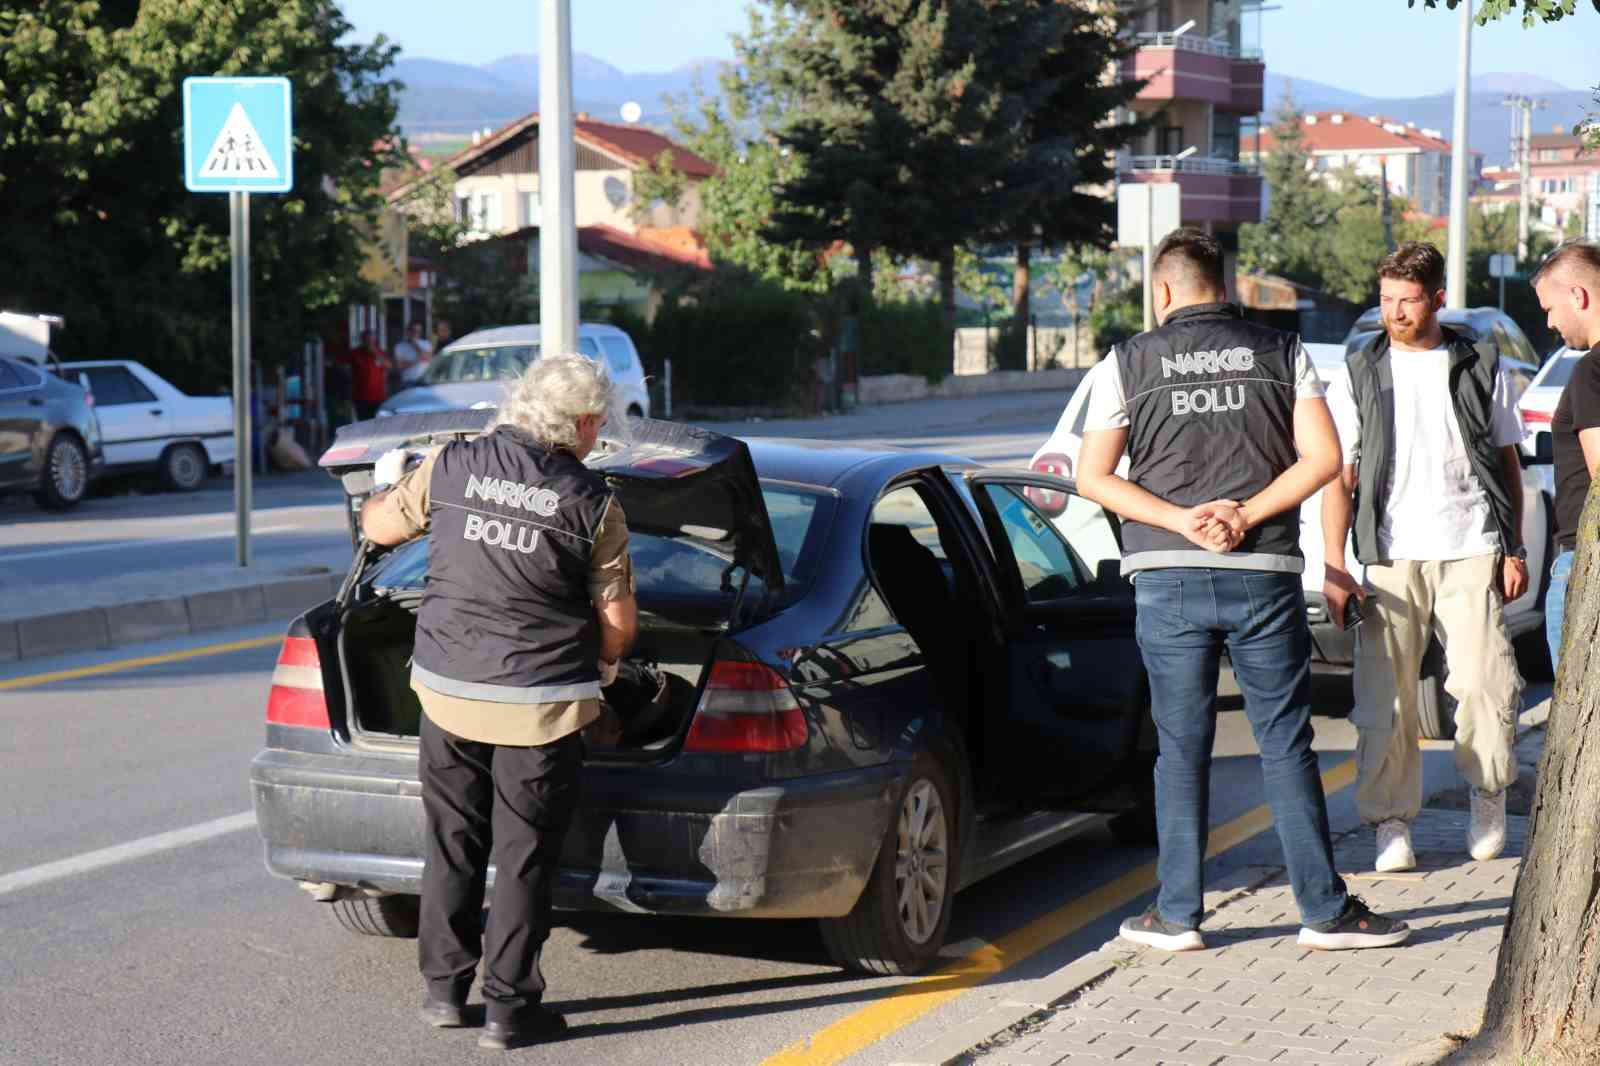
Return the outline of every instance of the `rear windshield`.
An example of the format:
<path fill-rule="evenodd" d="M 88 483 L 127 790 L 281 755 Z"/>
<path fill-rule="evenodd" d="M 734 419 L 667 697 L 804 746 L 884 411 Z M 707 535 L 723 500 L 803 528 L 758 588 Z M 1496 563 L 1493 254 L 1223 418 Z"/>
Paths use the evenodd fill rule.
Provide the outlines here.
<path fill-rule="evenodd" d="M 1564 388 L 1568 383 L 1575 367 L 1582 353 L 1574 355 L 1566 354 L 1557 358 L 1538 381 L 1539 388 Z"/>
<path fill-rule="evenodd" d="M 629 542 L 640 604 L 658 610 L 674 606 L 704 608 L 721 606 L 735 592 L 742 573 L 728 575 L 729 587 L 723 587 L 730 558 L 702 545 L 674 538 L 631 532 Z M 818 545 L 832 497 L 800 488 L 762 486 L 785 578 L 787 601 L 797 598 L 813 576 Z M 386 590 L 421 590 L 427 567 L 427 536 L 396 549 L 377 563 L 366 578 L 373 587 Z M 748 602 L 761 596 L 761 581 L 752 577 L 746 597 Z"/>
<path fill-rule="evenodd" d="M 430 363 L 424 377 L 425 384 L 437 384 L 495 381 L 519 376 L 536 356 L 537 345 L 513 345 L 478 348 L 465 348 L 452 350 L 434 358 Z"/>

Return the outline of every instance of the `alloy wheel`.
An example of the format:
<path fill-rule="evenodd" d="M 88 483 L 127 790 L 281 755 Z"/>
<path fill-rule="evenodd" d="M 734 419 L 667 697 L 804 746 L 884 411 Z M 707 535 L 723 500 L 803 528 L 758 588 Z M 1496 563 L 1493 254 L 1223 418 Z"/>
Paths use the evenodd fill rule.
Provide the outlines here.
<path fill-rule="evenodd" d="M 62 500 L 72 501 L 81 497 L 86 487 L 87 475 L 86 463 L 82 451 L 71 442 L 64 440 L 50 450 L 50 477 L 56 493 Z"/>
<path fill-rule="evenodd" d="M 948 857 L 948 819 L 937 789 L 932 782 L 921 778 L 908 790 L 900 810 L 895 871 L 895 884 L 900 922 L 905 935 L 915 943 L 925 943 L 939 928 L 949 874 Z"/>

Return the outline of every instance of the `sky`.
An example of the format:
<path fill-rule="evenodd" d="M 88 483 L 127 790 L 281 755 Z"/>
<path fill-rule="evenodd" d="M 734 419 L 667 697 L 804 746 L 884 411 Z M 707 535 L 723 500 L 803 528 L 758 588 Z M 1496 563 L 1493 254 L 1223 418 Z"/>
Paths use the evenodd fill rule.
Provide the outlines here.
<path fill-rule="evenodd" d="M 1261 18 L 1261 42 L 1270 71 L 1380 97 L 1428 96 L 1453 89 L 1456 60 L 1458 15 L 1445 9 L 1407 8 L 1405 0 L 1273 0 Z M 706 58 L 732 58 L 729 34 L 746 29 L 748 0 L 573 0 L 573 47 L 631 73 L 663 71 Z M 358 39 L 369 40 L 380 32 L 401 45 L 406 55 L 481 65 L 506 54 L 537 51 L 539 0 L 455 0 L 447 17 L 440 17 L 441 5 L 411 0 L 341 0 Z M 1578 14 L 1559 23 L 1525 30 L 1514 16 L 1473 32 L 1473 73 L 1532 72 L 1578 90 L 1600 84 L 1600 14 L 1580 3 Z"/>

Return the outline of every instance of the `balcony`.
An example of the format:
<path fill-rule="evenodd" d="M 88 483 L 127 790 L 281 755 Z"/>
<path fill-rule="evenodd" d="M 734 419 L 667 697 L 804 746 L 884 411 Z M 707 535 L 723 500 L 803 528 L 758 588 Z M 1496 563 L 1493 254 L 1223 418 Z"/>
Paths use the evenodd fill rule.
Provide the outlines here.
<path fill-rule="evenodd" d="M 1118 161 L 1121 181 L 1162 184 L 1176 183 L 1181 191 L 1181 219 L 1186 224 L 1235 224 L 1260 221 L 1263 183 L 1257 165 L 1216 158 L 1158 155 L 1154 156 L 1124 156 Z"/>
<path fill-rule="evenodd" d="M 1239 48 L 1224 40 L 1185 33 L 1160 32 L 1135 34 L 1138 50 L 1121 65 L 1124 80 L 1148 79 L 1136 100 L 1157 103 L 1175 100 L 1197 100 L 1228 111 L 1259 112 L 1264 105 L 1264 64 L 1259 50 Z"/>

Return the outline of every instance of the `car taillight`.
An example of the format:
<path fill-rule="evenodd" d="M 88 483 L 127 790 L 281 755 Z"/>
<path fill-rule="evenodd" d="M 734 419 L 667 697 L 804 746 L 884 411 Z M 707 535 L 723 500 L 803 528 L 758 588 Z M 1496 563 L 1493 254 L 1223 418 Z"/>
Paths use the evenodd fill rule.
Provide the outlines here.
<path fill-rule="evenodd" d="M 1068 499 L 1067 494 L 1037 487 L 1027 487 L 1024 494 L 1038 509 L 1048 517 L 1058 517 L 1065 511 Z M 1052 453 L 1041 456 L 1033 462 L 1031 469 L 1035 472 L 1049 474 L 1062 477 L 1070 477 L 1072 472 L 1072 462 L 1067 456 L 1057 453 Z"/>
<path fill-rule="evenodd" d="M 807 736 L 807 722 L 797 700 L 784 678 L 771 668 L 759 663 L 719 660 L 713 664 L 683 748 L 688 752 L 778 752 L 803 746 Z"/>
<path fill-rule="evenodd" d="M 314 640 L 308 637 L 290 636 L 284 640 L 273 676 L 265 719 L 270 723 L 289 726 L 327 729 L 331 726 L 325 697 L 319 654 Z"/>
<path fill-rule="evenodd" d="M 1553 412 L 1519 409 L 1524 425 L 1535 425 L 1550 426 L 1553 421 Z"/>

